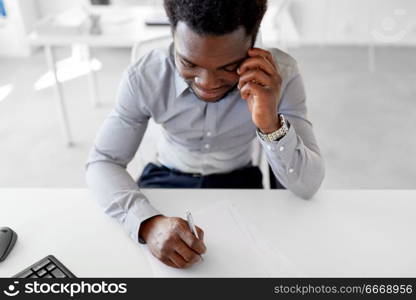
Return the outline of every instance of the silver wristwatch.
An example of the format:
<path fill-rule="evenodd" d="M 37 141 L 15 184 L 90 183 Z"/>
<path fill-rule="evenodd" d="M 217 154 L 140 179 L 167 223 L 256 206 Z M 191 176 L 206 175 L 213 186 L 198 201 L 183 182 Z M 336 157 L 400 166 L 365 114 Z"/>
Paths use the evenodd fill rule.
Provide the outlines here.
<path fill-rule="evenodd" d="M 272 142 L 272 141 L 276 141 L 280 139 L 287 134 L 287 133 L 289 129 L 288 124 L 285 119 L 283 115 L 279 114 L 279 116 L 281 123 L 281 128 L 271 133 L 267 134 L 262 133 L 259 129 L 257 129 L 258 133 L 262 140 Z"/>

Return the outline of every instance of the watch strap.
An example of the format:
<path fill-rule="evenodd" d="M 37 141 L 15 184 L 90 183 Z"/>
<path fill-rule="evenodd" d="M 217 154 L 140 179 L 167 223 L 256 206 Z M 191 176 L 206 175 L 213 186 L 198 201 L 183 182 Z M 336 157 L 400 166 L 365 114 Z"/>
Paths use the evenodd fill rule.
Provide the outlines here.
<path fill-rule="evenodd" d="M 281 139 L 282 137 L 286 135 L 289 129 L 288 124 L 282 114 L 279 114 L 279 118 L 281 123 L 281 127 L 277 130 L 273 132 L 267 134 L 263 133 L 258 129 L 257 130 L 259 135 L 262 140 L 270 142 L 277 141 Z"/>

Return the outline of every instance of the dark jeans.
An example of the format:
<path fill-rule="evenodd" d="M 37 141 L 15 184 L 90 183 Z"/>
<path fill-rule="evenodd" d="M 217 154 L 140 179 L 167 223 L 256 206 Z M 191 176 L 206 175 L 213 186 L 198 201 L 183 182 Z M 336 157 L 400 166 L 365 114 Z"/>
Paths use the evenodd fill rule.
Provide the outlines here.
<path fill-rule="evenodd" d="M 204 176 L 196 174 L 183 173 L 177 170 L 173 170 L 163 166 L 159 166 L 152 163 L 147 164 L 138 180 L 138 186 L 142 188 L 215 188 L 220 189 L 224 188 L 233 189 L 262 189 L 262 174 L 259 168 L 254 166 L 249 166 L 227 173 L 215 174 Z"/>

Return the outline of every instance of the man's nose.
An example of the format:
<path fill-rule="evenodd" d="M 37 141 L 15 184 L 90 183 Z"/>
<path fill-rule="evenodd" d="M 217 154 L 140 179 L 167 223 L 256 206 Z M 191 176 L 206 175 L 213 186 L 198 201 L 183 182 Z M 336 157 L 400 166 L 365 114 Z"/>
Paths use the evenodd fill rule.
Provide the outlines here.
<path fill-rule="evenodd" d="M 220 87 L 220 83 L 217 76 L 216 76 L 214 72 L 206 70 L 202 70 L 195 78 L 195 83 L 202 88 L 209 90 L 215 89 Z"/>

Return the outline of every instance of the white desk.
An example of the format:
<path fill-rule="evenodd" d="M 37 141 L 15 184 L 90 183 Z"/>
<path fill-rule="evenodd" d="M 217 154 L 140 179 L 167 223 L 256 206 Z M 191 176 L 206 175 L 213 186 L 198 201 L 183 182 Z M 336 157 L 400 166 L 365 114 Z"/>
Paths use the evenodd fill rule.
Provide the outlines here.
<path fill-rule="evenodd" d="M 212 202 L 230 201 L 239 209 L 241 214 L 257 225 L 259 229 L 269 237 L 270 244 L 286 256 L 307 276 L 315 277 L 356 276 L 386 277 L 390 276 L 416 277 L 416 242 L 414 237 L 416 230 L 416 191 L 384 190 L 321 191 L 310 201 L 301 200 L 287 191 L 265 190 L 160 190 L 145 190 L 145 193 L 162 212 L 171 215 L 183 216 L 185 209 L 197 210 L 209 206 Z M 6 261 L 0 263 L 0 277 L 9 277 L 48 254 L 53 254 L 79 277 L 133 277 L 152 276 L 149 264 L 137 245 L 125 234 L 121 226 L 105 215 L 86 190 L 44 189 L 0 189 L 0 226 L 9 226 L 18 233 L 18 241 Z"/>
<path fill-rule="evenodd" d="M 130 47 L 143 42 L 159 39 L 170 35 L 170 28 L 167 26 L 146 26 L 145 21 L 147 17 L 151 17 L 155 12 L 155 7 L 141 7 L 119 8 L 110 6 L 110 7 L 95 8 L 94 13 L 104 16 L 126 16 L 127 20 L 132 19 L 125 24 L 105 24 L 103 20 L 102 33 L 98 35 L 92 35 L 88 32 L 74 33 L 72 34 L 67 31 L 51 33 L 41 33 L 34 31 L 28 37 L 29 43 L 33 46 L 39 46 L 44 47 L 47 62 L 48 66 L 54 77 L 57 102 L 60 115 L 66 143 L 70 147 L 73 143 L 73 139 L 72 135 L 62 87 L 58 77 L 56 65 L 55 47 L 67 47 L 76 44 L 81 44 L 87 46 L 87 54 L 89 61 L 91 58 L 91 48 L 96 47 L 123 48 Z M 89 74 L 89 83 L 92 94 L 93 105 L 96 106 L 100 103 L 97 88 L 96 75 L 91 66 Z M 40 23 L 45 23 L 45 20 L 41 20 Z"/>

